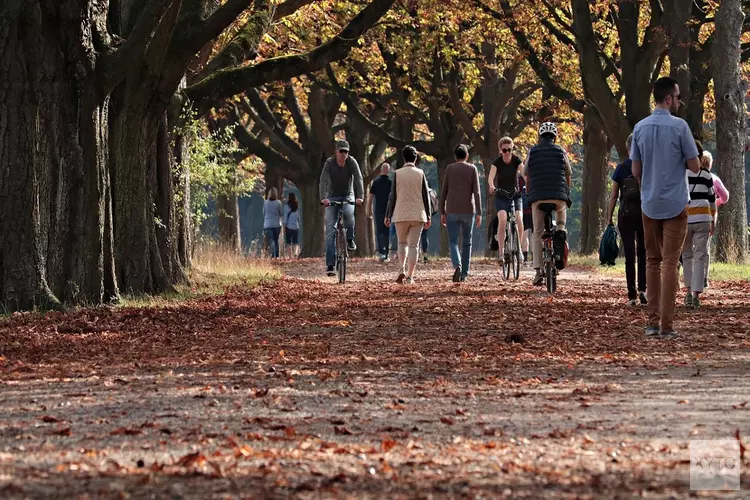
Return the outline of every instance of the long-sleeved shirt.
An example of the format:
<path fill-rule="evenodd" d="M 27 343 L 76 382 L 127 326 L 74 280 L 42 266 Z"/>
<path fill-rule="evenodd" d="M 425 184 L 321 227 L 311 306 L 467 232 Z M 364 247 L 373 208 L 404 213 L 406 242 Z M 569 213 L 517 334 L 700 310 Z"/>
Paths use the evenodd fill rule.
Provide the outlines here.
<path fill-rule="evenodd" d="M 716 209 L 714 188 L 712 176 L 709 171 L 702 169 L 697 174 L 690 171 L 687 172 L 687 177 L 690 199 L 688 207 L 688 224 L 715 221 Z"/>
<path fill-rule="evenodd" d="M 439 206 L 441 215 L 449 213 L 456 214 L 482 214 L 482 207 L 479 186 L 479 177 L 477 168 L 472 164 L 463 161 L 448 165 L 442 183 Z"/>
<path fill-rule="evenodd" d="M 725 186 L 721 180 L 716 174 L 712 173 L 712 178 L 714 186 L 716 197 L 716 206 L 718 207 L 728 202 L 729 197 L 729 193 Z"/>
<path fill-rule="evenodd" d="M 263 207 L 264 224 L 264 228 L 280 228 L 283 215 L 283 206 L 281 200 L 265 200 Z"/>
<path fill-rule="evenodd" d="M 335 156 L 327 159 L 323 167 L 319 183 L 319 194 L 321 200 L 333 198 L 344 198 L 350 201 L 354 199 L 364 199 L 364 192 L 363 179 L 360 168 L 356 160 L 352 156 L 348 156 L 343 167 L 339 166 Z"/>

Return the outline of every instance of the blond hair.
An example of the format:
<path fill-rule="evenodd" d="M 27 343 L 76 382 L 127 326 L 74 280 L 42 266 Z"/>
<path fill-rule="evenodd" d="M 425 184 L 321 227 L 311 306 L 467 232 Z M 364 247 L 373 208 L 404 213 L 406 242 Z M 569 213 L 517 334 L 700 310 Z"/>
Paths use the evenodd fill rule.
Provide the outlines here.
<path fill-rule="evenodd" d="M 504 145 L 506 144 L 510 144 L 512 148 L 514 146 L 514 142 L 513 139 L 508 136 L 503 136 L 505 137 L 500 138 L 498 142 L 498 147 L 500 148 Z"/>
<path fill-rule="evenodd" d="M 269 200 L 277 200 L 278 198 L 278 192 L 277 188 L 273 187 L 268 191 L 267 198 Z"/>
<path fill-rule="evenodd" d="M 713 157 L 711 153 L 707 151 L 704 150 L 701 158 L 700 159 L 701 168 L 703 168 L 707 170 L 710 170 L 712 166 L 713 161 Z"/>

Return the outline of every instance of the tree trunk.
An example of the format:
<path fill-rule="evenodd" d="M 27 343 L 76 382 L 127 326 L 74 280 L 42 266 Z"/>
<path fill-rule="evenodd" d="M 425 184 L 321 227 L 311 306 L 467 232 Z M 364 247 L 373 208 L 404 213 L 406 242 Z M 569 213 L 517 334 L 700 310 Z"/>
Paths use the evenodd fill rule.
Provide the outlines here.
<path fill-rule="evenodd" d="M 713 65 L 716 111 L 717 174 L 727 186 L 737 187 L 739 195 L 732 196 L 726 205 L 722 207 L 718 226 L 717 257 L 720 261 L 737 263 L 745 261 L 748 253 L 747 216 L 746 201 L 742 188 L 745 184 L 744 151 L 746 132 L 744 96 L 747 90 L 740 73 L 741 47 L 740 43 L 744 17 L 740 0 L 722 0 L 716 16 L 716 35 Z"/>
<path fill-rule="evenodd" d="M 324 255 L 324 243 L 325 239 L 324 230 L 324 212 L 320 203 L 318 185 L 317 181 L 314 180 L 306 182 L 301 182 L 296 186 L 300 189 L 302 213 L 301 211 L 302 227 L 301 252 L 301 257 L 319 257 Z"/>
<path fill-rule="evenodd" d="M 584 149 L 584 164 L 582 190 L 582 198 L 579 246 L 581 253 L 587 255 L 596 251 L 604 226 L 607 208 L 607 179 L 609 170 L 608 165 L 609 154 L 611 147 L 597 113 L 595 109 L 589 108 L 584 115 L 584 129 L 583 133 Z"/>
<path fill-rule="evenodd" d="M 179 262 L 183 270 L 190 268 L 193 248 L 192 243 L 191 211 L 190 202 L 190 172 L 186 163 L 187 139 L 177 133 L 175 137 L 173 155 L 174 159 L 173 178 L 173 183 L 175 187 L 177 207 L 175 207 L 176 215 L 175 231 L 176 235 L 176 251 Z"/>
<path fill-rule="evenodd" d="M 265 194 L 267 194 L 271 188 L 276 188 L 280 199 L 283 197 L 284 179 L 282 172 L 278 168 L 274 168 L 272 165 L 267 165 L 265 171 Z"/>
<path fill-rule="evenodd" d="M 220 242 L 227 248 L 239 253 L 241 250 L 240 227 L 238 197 L 235 193 L 228 196 L 220 195 L 217 199 L 218 222 L 219 238 Z"/>
<path fill-rule="evenodd" d="M 60 308 L 60 300 L 72 303 L 101 303 L 103 299 L 116 297 L 117 289 L 113 278 L 105 276 L 105 258 L 111 250 L 106 224 L 108 177 L 106 172 L 107 142 L 106 126 L 108 109 L 107 101 L 99 96 L 95 66 L 88 55 L 95 52 L 90 35 L 94 24 L 102 21 L 102 14 L 91 7 L 79 8 L 66 4 L 43 5 L 45 16 L 40 16 L 38 3 L 16 2 L 3 8 L 4 29 L 0 35 L 0 132 L 0 302 L 6 310 L 41 308 Z"/>
<path fill-rule="evenodd" d="M 482 218 L 487 222 L 485 224 L 487 228 L 497 214 L 494 202 L 494 195 L 490 195 L 489 177 L 490 169 L 495 158 L 484 157 L 483 160 L 484 171 L 486 182 L 486 192 L 487 194 L 485 202 L 485 217 Z M 484 250 L 485 257 L 492 257 L 494 252 L 490 250 L 490 241 L 488 240 Z"/>
<path fill-rule="evenodd" d="M 444 157 L 438 160 L 438 183 L 437 192 L 439 198 L 441 192 L 447 166 L 455 160 L 449 157 Z M 445 257 L 449 256 L 449 242 L 447 228 L 440 223 L 440 239 L 439 254 L 441 257 Z"/>
<path fill-rule="evenodd" d="M 373 221 L 371 217 L 368 217 L 366 208 L 370 202 L 370 195 L 365 185 L 365 197 L 362 206 L 355 207 L 355 242 L 358 248 L 355 252 L 355 256 L 360 257 L 372 257 L 374 254 L 374 238 Z"/>

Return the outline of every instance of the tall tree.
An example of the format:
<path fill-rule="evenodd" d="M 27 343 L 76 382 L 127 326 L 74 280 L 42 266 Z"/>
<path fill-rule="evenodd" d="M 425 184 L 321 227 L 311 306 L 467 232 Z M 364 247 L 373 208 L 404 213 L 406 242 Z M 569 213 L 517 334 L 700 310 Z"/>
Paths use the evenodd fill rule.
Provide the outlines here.
<path fill-rule="evenodd" d="M 728 186 L 745 186 L 744 149 L 747 132 L 745 105 L 747 90 L 747 82 L 743 81 L 740 69 L 742 51 L 741 40 L 744 17 L 741 0 L 723 0 L 717 10 L 713 65 L 716 113 L 717 173 Z M 732 196 L 727 204 L 723 206 L 718 232 L 717 256 L 719 260 L 730 262 L 745 262 L 748 253 L 747 216 L 746 200 L 744 196 Z"/>
<path fill-rule="evenodd" d="M 3 21 L 0 85 L 4 97 L 0 106 L 5 124 L 0 135 L 0 286 L 0 301 L 8 310 L 59 306 L 61 302 L 99 303 L 117 298 L 119 289 L 139 293 L 165 289 L 180 271 L 169 265 L 174 257 L 185 254 L 173 239 L 173 228 L 157 228 L 157 222 L 186 226 L 172 215 L 175 183 L 170 166 L 168 111 L 189 66 L 207 42 L 217 37 L 248 8 L 248 0 L 230 0 L 218 6 L 210 0 L 65 0 L 13 0 L 0 6 Z M 372 0 L 338 34 L 309 52 L 219 70 L 184 91 L 205 110 L 211 107 L 210 99 L 222 99 L 267 82 L 313 71 L 345 56 L 362 34 L 387 12 L 395 0 Z M 245 38 L 242 49 L 257 47 L 274 14 L 274 6 L 267 0 L 255 0 L 252 5 L 252 36 Z M 304 5 L 304 1 L 290 0 L 293 5 Z"/>

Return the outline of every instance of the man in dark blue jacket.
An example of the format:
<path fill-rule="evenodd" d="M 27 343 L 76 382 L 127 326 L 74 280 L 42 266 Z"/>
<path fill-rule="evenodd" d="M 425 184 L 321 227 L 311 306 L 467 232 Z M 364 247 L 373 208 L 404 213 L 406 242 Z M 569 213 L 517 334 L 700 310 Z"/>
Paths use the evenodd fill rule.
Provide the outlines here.
<path fill-rule="evenodd" d="M 542 264 L 542 235 L 544 231 L 544 213 L 538 208 L 542 204 L 553 204 L 557 206 L 556 214 L 557 240 L 564 241 L 567 207 L 571 204 L 570 195 L 570 188 L 572 171 L 568 157 L 563 148 L 555 143 L 558 133 L 556 125 L 550 122 L 544 122 L 539 129 L 539 143 L 531 149 L 525 162 L 525 176 L 528 201 L 532 205 L 534 230 L 532 239 L 533 263 L 536 273 L 533 284 L 540 287 L 543 283 Z"/>

